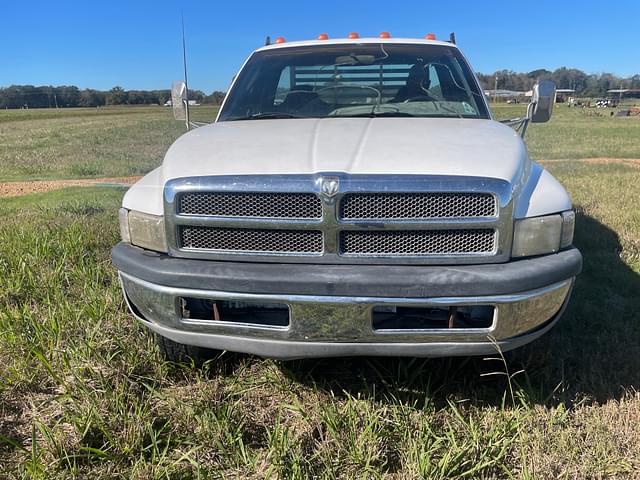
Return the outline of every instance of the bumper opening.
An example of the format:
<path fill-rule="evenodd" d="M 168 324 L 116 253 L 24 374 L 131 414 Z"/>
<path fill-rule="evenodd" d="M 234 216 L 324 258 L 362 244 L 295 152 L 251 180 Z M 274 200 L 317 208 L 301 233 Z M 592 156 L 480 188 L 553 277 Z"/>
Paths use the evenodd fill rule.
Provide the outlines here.
<path fill-rule="evenodd" d="M 475 305 L 473 306 L 425 307 L 385 306 L 375 306 L 372 311 L 372 322 L 374 330 L 422 330 L 463 328 L 468 329 L 485 329 L 491 327 L 494 317 L 495 307 L 488 305 Z"/>
<path fill-rule="evenodd" d="M 179 297 L 183 318 L 188 319 L 218 322 L 227 322 L 266 326 L 288 327 L 290 314 L 288 304 L 207 299 L 188 297 Z"/>

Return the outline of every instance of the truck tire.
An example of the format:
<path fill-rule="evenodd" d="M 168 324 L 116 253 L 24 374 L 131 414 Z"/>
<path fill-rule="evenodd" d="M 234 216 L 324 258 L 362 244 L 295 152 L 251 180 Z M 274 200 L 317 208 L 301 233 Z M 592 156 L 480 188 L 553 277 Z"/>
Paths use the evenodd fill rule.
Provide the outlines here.
<path fill-rule="evenodd" d="M 158 347 L 161 354 L 165 360 L 177 363 L 184 363 L 188 364 L 192 363 L 196 366 L 200 366 L 206 361 L 214 358 L 221 353 L 221 351 L 189 345 L 179 343 L 155 333 L 154 335 L 155 342 Z"/>

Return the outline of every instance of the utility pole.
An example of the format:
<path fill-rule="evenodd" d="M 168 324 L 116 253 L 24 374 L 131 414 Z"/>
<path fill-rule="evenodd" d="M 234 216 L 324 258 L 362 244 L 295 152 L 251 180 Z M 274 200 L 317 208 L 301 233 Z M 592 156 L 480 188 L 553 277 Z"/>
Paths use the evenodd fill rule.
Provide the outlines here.
<path fill-rule="evenodd" d="M 623 89 L 623 84 L 622 80 L 621 80 L 619 96 L 619 102 L 618 104 L 622 103 Z"/>
<path fill-rule="evenodd" d="M 494 103 L 497 103 L 497 92 L 498 80 L 498 76 L 496 73 L 495 77 L 494 90 Z"/>

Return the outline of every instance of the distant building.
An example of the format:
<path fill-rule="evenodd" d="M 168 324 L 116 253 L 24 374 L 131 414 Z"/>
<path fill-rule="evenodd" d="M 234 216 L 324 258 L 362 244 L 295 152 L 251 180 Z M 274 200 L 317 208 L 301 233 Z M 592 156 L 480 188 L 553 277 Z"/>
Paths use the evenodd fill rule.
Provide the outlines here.
<path fill-rule="evenodd" d="M 190 106 L 199 106 L 200 104 L 195 100 L 188 100 L 189 107 Z M 165 106 L 171 107 L 172 105 L 172 100 L 170 99 L 166 101 L 164 105 Z"/>
<path fill-rule="evenodd" d="M 495 97 L 500 98 L 509 98 L 523 96 L 526 94 L 522 91 L 516 91 L 500 89 L 494 90 L 490 89 L 484 91 L 487 96 L 491 98 Z"/>
<path fill-rule="evenodd" d="M 614 97 L 622 99 L 623 98 L 640 98 L 640 89 L 636 88 L 634 89 L 611 89 L 607 91 L 607 97 Z"/>
<path fill-rule="evenodd" d="M 563 103 L 567 101 L 575 95 L 575 89 L 556 89 L 556 103 Z M 532 97 L 534 91 L 530 90 L 525 93 L 525 97 Z"/>
<path fill-rule="evenodd" d="M 493 90 L 495 89 L 489 89 L 484 91 L 484 92 L 488 99 L 499 99 L 508 103 L 517 103 L 525 97 L 525 92 L 521 91 L 516 91 L 501 89 Z"/>

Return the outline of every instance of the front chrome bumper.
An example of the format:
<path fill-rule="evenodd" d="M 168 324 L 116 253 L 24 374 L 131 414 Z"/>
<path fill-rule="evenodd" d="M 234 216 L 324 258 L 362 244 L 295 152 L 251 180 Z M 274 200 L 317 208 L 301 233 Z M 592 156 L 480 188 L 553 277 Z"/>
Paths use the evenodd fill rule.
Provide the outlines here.
<path fill-rule="evenodd" d="M 543 334 L 558 320 L 568 300 L 574 280 L 574 276 L 546 286 L 513 294 L 423 297 L 383 297 L 248 293 L 166 286 L 150 282 L 120 271 L 120 278 L 127 302 L 133 314 L 150 329 L 177 342 L 210 348 L 242 352 L 283 359 L 361 355 L 424 356 L 483 355 L 512 349 L 529 342 Z M 487 328 L 469 328 L 414 330 L 373 330 L 371 317 L 373 307 L 386 305 L 446 307 L 452 305 L 491 305 L 495 307 L 492 325 Z M 216 320 L 198 320 L 183 318 L 179 301 L 182 296 L 207 299 L 281 303 L 289 306 L 290 318 L 288 327 L 254 325 Z"/>

